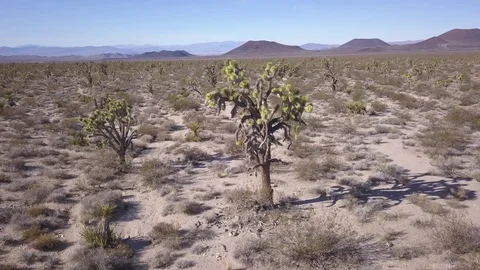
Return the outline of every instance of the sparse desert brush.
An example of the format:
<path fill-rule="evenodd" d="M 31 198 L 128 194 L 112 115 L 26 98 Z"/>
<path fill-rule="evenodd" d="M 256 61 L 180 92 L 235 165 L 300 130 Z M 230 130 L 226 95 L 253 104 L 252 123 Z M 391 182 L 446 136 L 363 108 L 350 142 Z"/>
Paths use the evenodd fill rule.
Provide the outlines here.
<path fill-rule="evenodd" d="M 101 219 L 102 215 L 102 207 L 108 206 L 114 209 L 118 209 L 121 205 L 123 201 L 122 193 L 118 191 L 103 191 L 94 195 L 90 195 L 82 199 L 81 203 L 81 207 L 80 218 L 83 223 L 88 224 L 93 223 L 97 223 Z"/>
<path fill-rule="evenodd" d="M 196 202 L 190 201 L 180 202 L 176 207 L 176 211 L 187 215 L 197 215 L 203 212 L 209 208 L 206 207 L 202 204 Z"/>
<path fill-rule="evenodd" d="M 225 141 L 225 145 L 223 150 L 224 154 L 231 155 L 239 155 L 243 153 L 243 146 L 234 139 L 228 139 Z"/>
<path fill-rule="evenodd" d="M 142 125 L 138 127 L 137 131 L 140 136 L 147 135 L 151 136 L 151 142 L 155 141 L 157 138 L 159 132 L 159 128 L 153 125 L 148 125 Z"/>
<path fill-rule="evenodd" d="M 83 270 L 100 269 L 131 270 L 135 269 L 134 260 L 130 257 L 120 250 L 114 249 L 92 248 L 83 247 L 73 252 L 71 257 L 66 266 L 66 269 L 71 270 Z"/>
<path fill-rule="evenodd" d="M 446 121 L 451 123 L 455 126 L 460 127 L 467 126 L 474 130 L 479 130 L 480 128 L 480 113 L 476 111 L 473 111 L 473 109 L 467 109 L 459 107 L 455 107 L 450 110 L 449 111 L 445 117 Z"/>
<path fill-rule="evenodd" d="M 177 170 L 171 163 L 163 162 L 157 159 L 152 159 L 144 161 L 140 169 L 140 173 L 142 177 L 143 184 L 150 187 L 159 188 L 161 185 L 166 184 L 172 181 L 172 176 Z"/>
<path fill-rule="evenodd" d="M 447 155 L 437 155 L 432 158 L 432 165 L 436 166 L 439 170 L 440 173 L 444 176 L 452 178 L 455 178 L 459 176 L 460 171 L 463 167 L 461 161 L 456 157 L 451 156 Z"/>
<path fill-rule="evenodd" d="M 190 95 L 186 93 L 182 93 L 180 94 L 171 94 L 167 96 L 167 100 L 172 108 L 176 111 L 180 111 L 181 112 L 190 110 L 194 110 L 196 111 L 200 108 L 200 104 L 194 100 L 193 99 L 193 98 L 188 96 Z"/>
<path fill-rule="evenodd" d="M 466 147 L 468 143 L 468 138 L 461 129 L 456 128 L 452 128 L 448 126 L 443 125 L 434 125 L 436 126 L 431 126 L 424 130 L 420 136 L 420 139 L 424 147 L 427 147 L 432 154 L 432 155 L 439 154 L 444 154 L 451 153 L 452 150 L 463 151 Z"/>
<path fill-rule="evenodd" d="M 436 244 L 437 244 L 442 248 L 450 251 L 456 254 L 465 254 L 469 253 L 480 252 L 480 228 L 464 217 L 458 214 L 451 214 L 437 219 L 434 225 L 431 229 L 431 235 Z"/>
<path fill-rule="evenodd" d="M 35 239 L 32 244 L 32 248 L 43 251 L 50 251 L 55 249 L 58 248 L 61 243 L 61 242 L 55 235 L 51 233 L 46 233 L 48 234 L 42 234 Z"/>
<path fill-rule="evenodd" d="M 370 105 L 374 112 L 386 112 L 388 108 L 388 106 L 384 103 L 377 100 L 374 100 Z"/>
<path fill-rule="evenodd" d="M 159 268 L 161 269 L 166 268 L 174 264 L 176 260 L 180 257 L 180 255 L 176 253 L 172 253 L 171 251 L 159 250 L 155 255 L 151 262 L 151 266 L 154 268 Z"/>
<path fill-rule="evenodd" d="M 423 195 L 418 193 L 414 193 L 408 197 L 408 200 L 412 203 L 416 205 L 421 208 L 424 212 L 440 216 L 448 214 L 449 211 L 439 203 L 434 201 L 425 195 Z"/>
<path fill-rule="evenodd" d="M 354 101 L 348 102 L 345 104 L 345 108 L 351 113 L 356 114 L 366 114 L 367 112 L 367 106 L 365 102 L 366 101 L 360 100 L 362 101 Z"/>
<path fill-rule="evenodd" d="M 299 180 L 308 181 L 314 181 L 318 180 L 321 176 L 322 171 L 321 173 L 320 165 L 318 162 L 313 159 L 309 159 L 307 160 L 298 162 L 295 167 L 295 172 Z"/>
<path fill-rule="evenodd" d="M 151 232 L 150 232 L 149 236 L 152 242 L 156 244 L 160 243 L 171 238 L 176 238 L 180 237 L 180 232 L 178 224 L 175 224 L 163 222 L 159 222 L 153 227 Z"/>
<path fill-rule="evenodd" d="M 183 156 L 183 161 L 186 162 L 191 162 L 195 163 L 201 161 L 206 161 L 210 159 L 211 158 L 209 154 L 205 151 L 197 147 L 184 146 L 179 148 L 175 149 L 174 154 Z"/>
<path fill-rule="evenodd" d="M 382 253 L 375 244 L 373 244 L 369 238 L 361 235 L 357 232 L 346 222 L 339 222 L 339 218 L 331 215 L 325 215 L 323 218 L 309 221 L 291 221 L 291 223 L 280 227 L 274 232 L 262 238 L 248 241 L 236 249 L 233 256 L 246 265 L 257 268 L 268 267 L 315 269 L 352 268 L 356 266 L 367 264 L 369 260 L 375 257 L 382 257 Z"/>

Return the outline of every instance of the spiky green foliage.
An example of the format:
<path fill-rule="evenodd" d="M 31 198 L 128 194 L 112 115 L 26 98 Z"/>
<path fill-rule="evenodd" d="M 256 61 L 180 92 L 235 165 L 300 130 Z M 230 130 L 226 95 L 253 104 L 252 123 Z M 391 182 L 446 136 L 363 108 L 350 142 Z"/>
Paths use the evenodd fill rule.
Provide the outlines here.
<path fill-rule="evenodd" d="M 283 74 L 278 66 L 268 62 L 264 67 L 260 78 L 253 87 L 245 75 L 245 70 L 239 66 L 235 60 L 227 60 L 222 70 L 223 76 L 227 83 L 226 87 L 210 92 L 205 96 L 209 107 L 216 107 L 219 113 L 226 109 L 226 102 L 232 103 L 231 118 L 239 115 L 240 121 L 236 134 L 236 139 L 243 147 L 247 159 L 252 163 L 252 170 L 260 170 L 262 174 L 262 189 L 268 201 L 272 202 L 273 192 L 270 181 L 270 163 L 280 161 L 271 157 L 271 145 L 283 145 L 277 136 L 277 132 L 282 132 L 282 141 L 291 141 L 289 122 L 305 124 L 302 118 L 302 113 L 312 111 L 312 104 L 307 102 L 307 97 L 302 95 L 289 84 L 283 83 Z"/>
<path fill-rule="evenodd" d="M 84 132 L 89 136 L 99 136 L 103 138 L 105 143 L 115 151 L 118 155 L 122 164 L 125 164 L 125 155 L 129 147 L 133 147 L 132 140 L 137 137 L 137 132 L 131 129 L 133 118 L 130 107 L 125 100 L 121 99 L 102 98 L 101 100 L 94 99 L 95 109 L 88 117 L 81 118 Z"/>

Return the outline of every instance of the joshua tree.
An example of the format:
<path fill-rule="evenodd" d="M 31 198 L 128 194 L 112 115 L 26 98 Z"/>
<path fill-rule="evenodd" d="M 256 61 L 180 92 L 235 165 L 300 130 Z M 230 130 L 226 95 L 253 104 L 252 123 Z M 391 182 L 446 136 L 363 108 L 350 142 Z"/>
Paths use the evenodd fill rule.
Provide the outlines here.
<path fill-rule="evenodd" d="M 331 84 L 331 87 L 333 92 L 337 92 L 338 91 L 337 86 L 338 81 L 336 69 L 335 71 L 335 63 L 333 59 L 331 59 L 325 58 L 327 59 L 322 59 L 322 63 L 324 70 L 324 74 L 323 74 L 326 80 L 330 80 Z"/>
<path fill-rule="evenodd" d="M 84 75 L 87 80 L 89 87 L 92 87 L 93 85 L 93 62 L 89 62 L 87 63 L 83 63 L 81 67 L 81 71 L 83 75 Z"/>
<path fill-rule="evenodd" d="M 215 88 L 218 82 L 219 69 L 217 64 L 215 63 L 211 64 L 210 64 L 204 67 L 204 75 L 206 78 L 209 84 L 214 88 Z"/>
<path fill-rule="evenodd" d="M 108 98 L 103 98 L 99 100 L 94 99 L 95 109 L 88 117 L 81 118 L 83 129 L 88 136 L 98 136 L 103 137 L 105 143 L 110 147 L 118 154 L 121 164 L 125 165 L 126 161 L 125 159 L 126 153 L 129 147 L 133 147 L 132 140 L 137 137 L 137 132 L 132 130 L 131 127 L 133 119 L 131 112 L 131 106 L 128 105 L 124 99 L 120 100 Z"/>
<path fill-rule="evenodd" d="M 240 121 L 236 134 L 237 143 L 242 145 L 247 159 L 252 165 L 248 170 L 260 171 L 262 180 L 261 193 L 269 204 L 273 204 L 273 192 L 270 175 L 271 163 L 283 161 L 272 158 L 271 153 L 272 145 L 282 145 L 277 133 L 282 133 L 283 141 L 291 141 L 289 122 L 305 124 L 301 118 L 304 111 L 309 113 L 312 109 L 312 105 L 307 102 L 307 98 L 292 88 L 292 85 L 283 83 L 280 76 L 278 66 L 268 63 L 264 68 L 263 73 L 252 88 L 245 75 L 245 71 L 233 60 L 227 60 L 221 72 L 228 83 L 227 87 L 210 92 L 205 96 L 210 107 L 218 107 L 218 113 L 226 109 L 226 102 L 232 103 L 231 118 L 239 115 Z"/>

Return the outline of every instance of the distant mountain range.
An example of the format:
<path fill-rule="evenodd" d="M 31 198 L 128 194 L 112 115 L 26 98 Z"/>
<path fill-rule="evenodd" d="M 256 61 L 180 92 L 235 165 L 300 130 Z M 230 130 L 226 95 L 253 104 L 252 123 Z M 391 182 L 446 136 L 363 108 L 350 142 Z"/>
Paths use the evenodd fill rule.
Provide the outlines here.
<path fill-rule="evenodd" d="M 153 59 L 198 57 L 212 55 L 223 57 L 291 56 L 323 54 L 362 53 L 375 53 L 411 51 L 480 50 L 480 29 L 454 29 L 437 36 L 421 41 L 404 41 L 388 43 L 378 38 L 355 38 L 342 45 L 336 45 L 309 43 L 299 46 L 284 45 L 276 42 L 263 40 L 242 42 L 238 41 L 232 41 L 201 43 L 186 45 L 170 45 L 166 46 L 146 45 L 87 46 L 83 47 L 53 47 L 30 45 L 15 47 L 0 47 L 0 61 L 68 61 L 91 60 L 126 59 Z"/>

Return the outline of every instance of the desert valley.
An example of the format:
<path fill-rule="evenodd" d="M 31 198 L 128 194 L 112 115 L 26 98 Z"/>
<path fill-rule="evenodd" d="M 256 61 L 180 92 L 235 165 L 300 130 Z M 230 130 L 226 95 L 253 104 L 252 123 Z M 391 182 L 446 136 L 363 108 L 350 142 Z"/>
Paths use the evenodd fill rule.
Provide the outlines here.
<path fill-rule="evenodd" d="M 199 55 L 183 50 L 147 51 L 133 54 L 114 51 L 77 55 L 25 54 L 4 47 L 0 48 L 0 181 L 0 269 L 73 269 L 77 270 L 164 269 L 440 269 L 474 270 L 480 268 L 480 51 L 480 29 L 454 29 L 438 36 L 410 44 L 392 45 L 379 39 L 356 38 L 342 45 L 314 51 L 270 41 L 249 41 L 216 55 Z"/>

